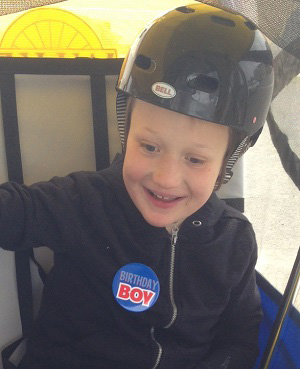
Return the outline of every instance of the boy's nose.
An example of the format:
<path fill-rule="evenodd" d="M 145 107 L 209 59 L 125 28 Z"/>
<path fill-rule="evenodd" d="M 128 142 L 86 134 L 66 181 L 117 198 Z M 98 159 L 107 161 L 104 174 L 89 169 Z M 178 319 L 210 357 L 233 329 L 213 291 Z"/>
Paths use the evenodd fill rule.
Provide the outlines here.
<path fill-rule="evenodd" d="M 182 179 L 182 175 L 178 161 L 173 159 L 165 158 L 158 161 L 153 171 L 153 176 L 152 178 L 154 183 L 163 189 L 170 189 L 179 187 Z"/>

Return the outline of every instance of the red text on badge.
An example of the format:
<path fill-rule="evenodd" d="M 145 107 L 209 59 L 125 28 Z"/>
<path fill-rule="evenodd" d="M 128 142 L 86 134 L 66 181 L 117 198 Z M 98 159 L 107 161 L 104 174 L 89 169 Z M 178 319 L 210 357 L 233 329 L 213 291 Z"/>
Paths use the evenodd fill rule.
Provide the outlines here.
<path fill-rule="evenodd" d="M 127 300 L 129 300 L 134 303 L 138 304 L 142 303 L 143 306 L 147 306 L 148 307 L 154 297 L 156 293 L 150 290 L 142 289 L 138 287 L 133 287 L 125 283 L 120 283 L 119 286 L 117 296 L 118 299 Z"/>

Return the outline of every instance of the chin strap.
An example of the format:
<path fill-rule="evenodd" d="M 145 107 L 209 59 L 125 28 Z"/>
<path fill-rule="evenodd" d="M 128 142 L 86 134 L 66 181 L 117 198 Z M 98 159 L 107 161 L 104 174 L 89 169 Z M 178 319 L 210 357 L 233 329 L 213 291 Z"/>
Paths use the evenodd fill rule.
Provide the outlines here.
<path fill-rule="evenodd" d="M 229 158 L 226 165 L 224 178 L 223 180 L 223 184 L 226 184 L 231 178 L 233 174 L 232 169 L 235 164 L 237 161 L 249 148 L 252 145 L 251 140 L 247 135 L 238 146 L 231 156 Z"/>
<path fill-rule="evenodd" d="M 122 146 L 122 150 L 124 153 L 125 145 L 125 127 L 126 119 L 127 99 L 126 94 L 122 92 L 118 91 L 117 93 L 116 104 L 116 110 L 118 125 L 119 132 Z"/>

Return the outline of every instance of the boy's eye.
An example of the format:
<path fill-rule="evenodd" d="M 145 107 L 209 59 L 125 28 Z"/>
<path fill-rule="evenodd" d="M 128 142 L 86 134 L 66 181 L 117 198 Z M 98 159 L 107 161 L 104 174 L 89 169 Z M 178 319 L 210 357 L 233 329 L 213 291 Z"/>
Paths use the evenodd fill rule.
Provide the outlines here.
<path fill-rule="evenodd" d="M 157 151 L 157 148 L 154 146 L 150 144 L 142 143 L 141 145 L 145 150 L 149 152 L 153 152 Z"/>
<path fill-rule="evenodd" d="M 186 159 L 192 164 L 194 164 L 199 165 L 204 163 L 204 160 L 194 157 L 190 156 L 186 157 Z"/>

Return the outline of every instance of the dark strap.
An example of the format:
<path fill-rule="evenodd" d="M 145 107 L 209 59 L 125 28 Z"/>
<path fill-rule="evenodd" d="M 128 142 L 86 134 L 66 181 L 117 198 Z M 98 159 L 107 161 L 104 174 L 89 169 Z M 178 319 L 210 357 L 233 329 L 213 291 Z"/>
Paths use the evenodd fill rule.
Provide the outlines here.
<path fill-rule="evenodd" d="M 44 270 L 40 263 L 35 259 L 35 256 L 32 248 L 28 251 L 30 256 L 31 261 L 35 264 L 38 270 L 39 275 L 44 285 L 47 277 L 47 273 Z"/>
<path fill-rule="evenodd" d="M 30 260 L 31 256 L 29 251 L 19 251 L 15 253 L 16 276 L 20 316 L 21 322 L 22 327 L 23 337 L 27 336 L 33 325 L 33 303 L 32 286 L 30 266 Z"/>
<path fill-rule="evenodd" d="M 33 300 L 32 285 L 30 265 L 31 260 L 37 266 L 40 277 L 44 284 L 46 278 L 46 274 L 42 267 L 36 260 L 32 249 L 23 251 L 19 251 L 15 253 L 16 274 L 19 305 L 20 315 L 22 327 L 22 332 L 24 337 L 28 336 L 33 325 Z"/>

